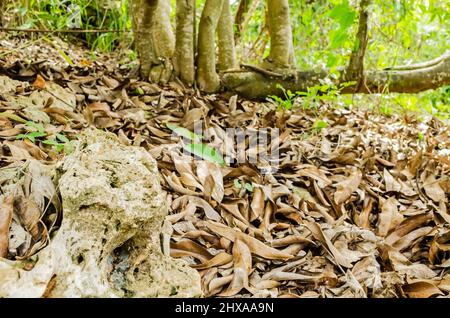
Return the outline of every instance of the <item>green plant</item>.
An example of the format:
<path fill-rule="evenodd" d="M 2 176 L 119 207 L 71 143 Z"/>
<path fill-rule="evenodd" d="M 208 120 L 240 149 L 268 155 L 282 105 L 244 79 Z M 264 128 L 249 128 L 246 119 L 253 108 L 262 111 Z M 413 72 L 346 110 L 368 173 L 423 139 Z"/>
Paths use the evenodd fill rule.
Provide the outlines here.
<path fill-rule="evenodd" d="M 39 28 L 52 30 L 59 29 L 73 29 L 92 30 L 97 29 L 120 30 L 131 30 L 131 19 L 128 13 L 128 0 L 112 1 L 76 0 L 30 0 L 28 1 L 14 1 L 14 8 L 10 11 L 17 16 L 16 22 L 20 28 Z M 79 37 L 86 41 L 89 47 L 103 51 L 112 51 L 119 45 L 126 43 L 130 44 L 132 41 L 126 41 L 129 34 L 125 32 L 104 32 L 102 33 L 92 33 L 80 34 Z"/>
<path fill-rule="evenodd" d="M 292 109 L 294 102 L 294 101 L 297 96 L 297 94 L 292 92 L 291 90 L 286 90 L 282 85 L 278 84 L 277 85 L 276 87 L 282 91 L 284 95 L 284 98 L 280 98 L 279 96 L 274 95 L 270 95 L 267 99 L 271 101 L 278 105 L 278 110 L 288 110 Z"/>
<path fill-rule="evenodd" d="M 50 136 L 45 132 L 45 128 L 41 124 L 30 121 L 25 122 L 25 128 L 28 132 L 24 134 L 18 134 L 15 139 L 27 139 L 34 143 L 38 141 L 42 142 L 44 144 L 50 145 L 54 147 L 55 151 L 59 153 L 63 151 L 67 154 L 73 152 L 74 148 L 74 142 L 70 140 L 62 134 L 58 133 L 52 136 Z"/>
<path fill-rule="evenodd" d="M 244 181 L 240 181 L 239 179 L 234 179 L 234 187 L 238 189 L 242 189 L 243 186 L 248 192 L 253 192 L 254 187 L 253 183 L 248 183 Z"/>
<path fill-rule="evenodd" d="M 24 134 L 19 134 L 15 137 L 18 139 L 27 139 L 34 143 L 36 142 L 36 138 L 44 137 L 48 134 L 46 134 L 45 129 L 41 124 L 35 123 L 31 121 L 27 121 L 25 124 L 25 128 L 28 132 Z"/>

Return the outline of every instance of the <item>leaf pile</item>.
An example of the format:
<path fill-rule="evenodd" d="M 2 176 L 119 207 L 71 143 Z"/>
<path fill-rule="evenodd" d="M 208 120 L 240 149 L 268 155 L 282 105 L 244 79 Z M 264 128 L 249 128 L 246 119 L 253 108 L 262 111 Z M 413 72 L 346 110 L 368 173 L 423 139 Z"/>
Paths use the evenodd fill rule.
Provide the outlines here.
<path fill-rule="evenodd" d="M 50 119 L 44 125 L 46 134 L 62 133 L 74 140 L 80 130 L 90 126 L 115 132 L 124 144 L 143 146 L 157 159 L 163 187 L 166 191 L 170 213 L 167 219 L 172 228 L 170 243 L 171 256 L 185 259 L 201 273 L 203 290 L 206 296 L 279 297 L 425 297 L 448 296 L 450 291 L 450 203 L 450 127 L 434 118 L 423 124 L 411 115 L 386 117 L 360 108 L 347 110 L 324 104 L 320 110 L 277 111 L 274 104 L 243 101 L 236 97 L 206 96 L 175 83 L 161 87 L 134 79 L 133 72 L 102 57 L 90 65 L 83 64 L 78 51 L 70 51 L 73 66 L 63 65 L 55 50 L 48 49 L 48 63 L 19 65 L 20 53 L 2 64 L 9 76 L 22 81 L 2 95 L 27 96 L 43 88 L 51 93 L 42 107 Z M 2 173 L 17 163 L 34 159 L 51 162 L 59 158 L 48 144 L 15 139 L 17 135 L 24 132 L 24 122 L 31 119 L 22 107 L 13 107 L 6 97 L 1 99 L 1 110 Z M 281 134 L 264 149 L 256 148 L 248 136 L 243 151 L 237 151 L 226 132 L 227 127 L 257 132 L 278 129 Z M 75 96 L 76 104 L 72 109 L 51 110 L 55 99 L 47 82 L 56 83 Z M 4 251 L 11 214 L 11 197 L 3 197 L 0 222 L 0 251 Z M 259 152 L 275 147 L 280 159 L 252 161 Z M 41 75 L 46 84 L 33 85 L 34 77 L 27 86 L 17 74 Z M 30 233 L 34 233 L 36 221 L 23 223 Z M 193 133 L 197 124 L 202 127 L 202 136 Z M 227 163 L 243 157 L 246 163 Z"/>

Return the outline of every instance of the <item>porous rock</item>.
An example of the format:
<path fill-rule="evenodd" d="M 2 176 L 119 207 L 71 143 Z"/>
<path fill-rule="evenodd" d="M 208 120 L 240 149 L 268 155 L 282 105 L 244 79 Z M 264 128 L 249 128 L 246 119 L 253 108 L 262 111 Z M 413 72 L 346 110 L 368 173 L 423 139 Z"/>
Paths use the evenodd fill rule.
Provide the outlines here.
<path fill-rule="evenodd" d="M 60 228 L 47 247 L 37 254 L 37 261 L 32 269 L 27 268 L 27 262 L 0 260 L 0 297 L 112 297 L 196 297 L 201 296 L 200 278 L 198 273 L 181 260 L 176 260 L 162 253 L 160 239 L 161 227 L 167 212 L 165 197 L 160 187 L 155 160 L 142 148 L 121 145 L 115 135 L 91 130 L 84 133 L 76 151 L 58 164 L 59 185 L 63 206 L 63 220 Z"/>

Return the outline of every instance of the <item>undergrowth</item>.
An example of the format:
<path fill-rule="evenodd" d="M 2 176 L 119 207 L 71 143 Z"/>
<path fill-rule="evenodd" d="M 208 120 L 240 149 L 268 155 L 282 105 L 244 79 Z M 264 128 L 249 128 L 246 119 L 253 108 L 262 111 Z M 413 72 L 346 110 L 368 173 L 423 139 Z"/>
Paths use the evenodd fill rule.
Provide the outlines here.
<path fill-rule="evenodd" d="M 34 28 L 46 30 L 76 29 L 83 30 L 118 30 L 126 32 L 109 32 L 78 34 L 77 37 L 83 39 L 92 50 L 98 50 L 107 52 L 111 52 L 119 46 L 129 45 L 131 37 L 131 21 L 128 11 L 128 0 L 113 1 L 105 0 L 100 1 L 90 0 L 17 0 L 10 1 L 6 8 L 7 12 L 13 17 L 9 24 L 24 29 Z"/>

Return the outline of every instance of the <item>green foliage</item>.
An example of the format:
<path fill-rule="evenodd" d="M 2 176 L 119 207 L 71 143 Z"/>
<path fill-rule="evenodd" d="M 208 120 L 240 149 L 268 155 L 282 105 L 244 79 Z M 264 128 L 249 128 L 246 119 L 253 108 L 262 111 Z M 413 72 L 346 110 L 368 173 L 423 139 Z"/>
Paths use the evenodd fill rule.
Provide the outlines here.
<path fill-rule="evenodd" d="M 35 123 L 31 121 L 27 121 L 25 124 L 25 128 L 28 132 L 25 134 L 19 134 L 15 137 L 18 139 L 28 139 L 32 142 L 35 143 L 37 138 L 43 137 L 47 135 L 45 131 L 45 129 L 42 125 Z"/>
<path fill-rule="evenodd" d="M 324 128 L 326 128 L 330 125 L 325 121 L 320 119 L 318 119 L 314 122 L 313 127 L 313 129 L 317 131 L 319 131 Z"/>
<path fill-rule="evenodd" d="M 243 187 L 249 192 L 253 192 L 254 187 L 253 183 L 242 182 L 238 179 L 234 179 L 234 184 L 235 188 L 240 189 Z"/>
<path fill-rule="evenodd" d="M 322 104 L 327 103 L 333 105 L 342 102 L 340 98 L 340 91 L 346 87 L 353 84 L 353 82 L 348 83 L 345 83 L 339 88 L 330 83 L 326 83 L 308 88 L 306 92 L 302 92 L 298 91 L 294 93 L 286 89 L 280 85 L 276 87 L 283 91 L 284 98 L 273 95 L 268 97 L 268 100 L 279 106 L 277 110 L 291 110 L 294 106 L 296 99 L 303 109 L 318 109 Z"/>
<path fill-rule="evenodd" d="M 58 29 L 75 29 L 90 30 L 97 29 L 120 30 L 131 30 L 131 20 L 128 13 L 128 0 L 114 1 L 110 0 L 106 1 L 84 0 L 30 0 L 28 1 L 14 1 L 12 11 L 18 16 L 17 23 L 20 28 L 38 28 L 51 30 Z M 117 47 L 120 43 L 126 40 L 127 33 L 89 33 L 78 35 L 83 38 L 92 49 L 98 49 L 104 51 L 111 51 Z"/>
<path fill-rule="evenodd" d="M 44 144 L 50 145 L 54 147 L 55 151 L 59 153 L 63 151 L 67 154 L 73 152 L 74 148 L 74 143 L 65 136 L 63 134 L 57 133 L 53 136 L 49 136 L 45 131 L 45 128 L 41 124 L 30 121 L 25 122 L 25 128 L 28 132 L 24 134 L 18 134 L 15 139 L 27 139 L 34 143 L 40 141 Z"/>
<path fill-rule="evenodd" d="M 345 42 L 349 35 L 350 28 L 351 28 L 355 20 L 356 16 L 356 11 L 349 5 L 348 0 L 345 0 L 340 4 L 336 6 L 329 12 L 328 16 L 332 19 L 339 24 L 339 28 L 333 29 L 330 33 L 330 43 L 329 45 L 331 49 L 335 49 L 342 46 Z"/>
<path fill-rule="evenodd" d="M 375 70 L 397 65 L 417 63 L 435 58 L 443 54 L 450 46 L 450 13 L 448 1 L 411 0 L 393 1 L 373 0 L 369 8 L 369 42 L 365 59 L 365 68 Z M 341 70 L 347 65 L 351 51 L 358 44 L 355 37 L 357 29 L 359 1 L 337 0 L 317 0 L 313 1 L 290 1 L 293 30 L 294 49 L 297 65 L 301 69 L 322 68 L 326 67 L 334 74 L 339 76 Z M 394 94 L 386 96 L 362 97 L 358 105 L 367 106 L 370 99 L 370 105 L 380 105 L 379 110 L 388 114 L 405 111 L 413 111 L 449 119 L 450 113 L 450 105 L 448 97 L 448 88 L 442 88 L 437 90 L 424 92 L 417 94 Z M 262 1 L 250 23 L 243 37 L 241 53 L 248 63 L 257 63 L 261 55 L 268 54 L 268 42 L 263 46 L 264 52 L 258 51 L 259 45 L 252 45 L 256 42 L 261 43 L 261 33 L 267 38 L 264 20 L 264 5 Z M 303 99 L 304 108 L 316 107 L 319 102 L 316 92 L 317 88 L 312 88 Z M 340 107 L 351 107 L 354 99 L 341 96 L 334 98 L 331 94 L 325 97 L 332 97 L 328 101 Z M 282 108 L 289 107 L 289 103 L 270 97 Z M 250 55 L 248 47 L 255 48 Z"/>
<path fill-rule="evenodd" d="M 176 125 L 170 123 L 166 123 L 166 126 L 176 134 L 192 141 L 196 143 L 202 142 L 201 141 L 202 137 L 198 135 L 183 127 L 180 127 Z"/>
<path fill-rule="evenodd" d="M 188 144 L 183 146 L 183 148 L 196 156 L 197 156 L 207 161 L 215 163 L 221 166 L 225 166 L 225 161 L 221 154 L 214 148 L 211 147 L 205 144 L 199 143 L 190 143 Z"/>
<path fill-rule="evenodd" d="M 291 110 L 293 106 L 294 101 L 297 96 L 297 94 L 296 93 L 292 93 L 291 90 L 287 90 L 282 86 L 279 84 L 277 84 L 277 88 L 281 90 L 282 90 L 283 94 L 284 94 L 284 98 L 281 98 L 275 95 L 272 95 L 268 97 L 268 101 L 269 100 L 273 102 L 277 105 L 278 105 L 278 110 Z"/>

